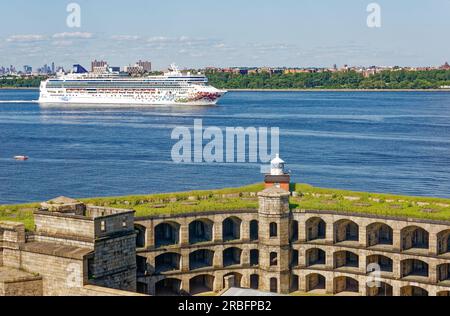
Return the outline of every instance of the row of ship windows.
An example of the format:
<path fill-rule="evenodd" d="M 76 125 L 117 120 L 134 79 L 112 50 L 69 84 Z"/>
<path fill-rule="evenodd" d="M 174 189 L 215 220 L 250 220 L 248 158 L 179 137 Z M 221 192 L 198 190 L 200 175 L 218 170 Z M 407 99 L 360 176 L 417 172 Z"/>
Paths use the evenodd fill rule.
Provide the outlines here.
<path fill-rule="evenodd" d="M 144 99 L 147 97 L 144 95 L 129 94 L 121 95 L 108 95 L 102 94 L 104 95 L 95 94 L 91 94 L 90 97 L 107 97 L 124 98 L 140 98 Z M 69 94 L 52 94 L 51 97 L 80 97 L 80 95 L 79 95 L 73 94 L 75 95 Z M 166 97 L 164 96 L 159 96 L 162 97 Z"/>
<path fill-rule="evenodd" d="M 68 92 L 60 91 L 48 91 L 48 93 L 53 94 L 57 94 L 71 96 L 76 96 L 79 94 L 100 94 L 115 95 L 134 94 L 132 95 L 141 94 L 139 95 L 146 94 L 160 94 L 164 92 L 162 91 L 154 91 L 150 92 L 140 91 L 120 91 L 116 92 L 102 91 L 73 91 L 72 93 Z M 188 91 L 179 89 L 175 89 L 168 92 L 169 94 L 174 93 L 185 93 Z"/>
<path fill-rule="evenodd" d="M 126 83 L 116 84 L 118 83 L 110 84 L 95 83 L 91 84 L 83 83 L 76 84 L 78 83 L 62 84 L 53 84 L 51 83 L 47 84 L 47 87 L 90 87 L 88 86 L 95 87 L 112 87 L 110 86 L 119 87 L 131 87 L 135 86 L 139 87 L 146 86 L 185 86 L 191 84 L 187 82 L 182 83 L 176 82 L 169 82 L 167 83 L 163 82 L 159 82 L 157 83 Z M 200 83 L 196 83 L 194 84 L 198 84 Z"/>
<path fill-rule="evenodd" d="M 207 80 L 202 78 L 198 79 L 192 78 L 186 78 L 182 79 L 175 79 L 153 80 L 86 80 L 82 81 L 78 80 L 50 80 L 49 83 L 60 83 L 62 82 L 67 83 L 65 82 L 74 83 L 96 83 L 94 84 L 101 83 L 145 83 L 166 82 L 192 82 L 190 81 L 197 82 L 206 82 Z"/>

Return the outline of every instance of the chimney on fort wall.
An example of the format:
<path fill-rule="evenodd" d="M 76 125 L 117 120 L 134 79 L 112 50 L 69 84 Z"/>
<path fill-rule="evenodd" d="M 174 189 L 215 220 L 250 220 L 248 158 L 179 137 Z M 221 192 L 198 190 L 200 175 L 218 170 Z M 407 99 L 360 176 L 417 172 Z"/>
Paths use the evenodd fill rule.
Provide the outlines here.
<path fill-rule="evenodd" d="M 85 204 L 77 200 L 62 196 L 42 203 L 41 204 L 41 210 L 46 210 L 50 212 L 69 214 L 83 216 L 85 215 L 86 208 Z"/>

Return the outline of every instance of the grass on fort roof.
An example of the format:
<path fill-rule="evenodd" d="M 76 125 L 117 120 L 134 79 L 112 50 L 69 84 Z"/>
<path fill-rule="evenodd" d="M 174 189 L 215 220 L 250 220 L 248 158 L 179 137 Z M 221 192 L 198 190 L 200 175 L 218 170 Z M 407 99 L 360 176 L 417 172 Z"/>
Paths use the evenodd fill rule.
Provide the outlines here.
<path fill-rule="evenodd" d="M 450 221 L 450 199 L 427 197 L 416 197 L 399 195 L 350 191 L 334 189 L 320 188 L 315 187 L 305 184 L 296 184 L 295 189 L 299 196 L 290 198 L 291 208 L 295 209 L 310 210 L 326 210 L 342 212 L 372 214 L 380 216 L 401 217 L 435 220 L 445 220 Z"/>
<path fill-rule="evenodd" d="M 305 184 L 295 184 L 295 191 L 299 195 L 290 199 L 291 209 L 308 210 L 326 210 L 342 212 L 372 214 L 381 216 L 402 217 L 437 220 L 445 220 L 450 221 L 450 199 L 446 199 L 427 197 L 416 197 L 386 194 L 359 192 L 315 187 Z M 256 196 L 252 194 L 263 190 L 264 186 L 260 183 L 244 187 L 201 191 L 117 197 L 105 197 L 82 199 L 85 203 L 101 206 L 128 209 L 135 209 L 137 217 L 178 214 L 198 212 L 255 209 L 259 206 Z M 40 207 L 37 203 L 18 205 L 8 205 L 0 206 L 0 221 L 10 221 L 23 222 L 28 230 L 33 230 L 34 226 L 33 217 L 33 211 Z"/>
<path fill-rule="evenodd" d="M 221 211 L 235 210 L 256 209 L 258 206 L 257 195 L 251 196 L 245 193 L 254 193 L 264 190 L 264 184 L 255 184 L 237 188 L 229 188 L 217 190 L 194 191 L 162 194 L 144 195 L 121 197 L 82 199 L 89 204 L 118 208 L 133 209 L 136 211 L 136 217 L 141 217 L 159 215 L 171 215 L 196 212 Z"/>
<path fill-rule="evenodd" d="M 32 204 L 10 205 L 0 205 L 0 221 L 6 221 L 19 222 L 24 223 L 26 230 L 33 230 L 34 226 L 33 211 L 39 207 L 39 203 L 30 203 Z"/>

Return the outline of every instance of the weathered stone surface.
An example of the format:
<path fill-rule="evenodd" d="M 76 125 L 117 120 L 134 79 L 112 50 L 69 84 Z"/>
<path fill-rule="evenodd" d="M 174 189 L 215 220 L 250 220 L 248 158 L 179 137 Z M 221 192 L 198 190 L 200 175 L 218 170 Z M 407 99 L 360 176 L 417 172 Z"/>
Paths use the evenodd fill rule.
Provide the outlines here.
<path fill-rule="evenodd" d="M 450 222 L 388 217 L 328 211 L 289 210 L 289 193 L 272 187 L 258 194 L 259 209 L 152 216 L 134 219 L 133 211 L 85 206 L 82 214 L 41 211 L 35 213 L 37 230 L 35 235 L 26 237 L 24 225 L 15 223 L 0 223 L 0 295 L 136 295 L 136 290 L 149 294 L 161 294 L 168 290 L 183 293 L 195 293 L 200 290 L 219 292 L 231 285 L 283 293 L 299 290 L 333 294 L 376 295 L 386 293 L 394 295 L 413 295 L 419 288 L 431 295 L 442 295 L 450 292 Z M 381 275 L 382 289 L 367 286 L 372 279 L 368 268 L 375 263 L 383 264 Z M 426 267 L 426 271 L 416 271 L 418 265 Z M 2 269 L 6 269 L 8 278 L 2 278 Z"/>
<path fill-rule="evenodd" d="M 159 275 L 150 273 L 144 277 L 140 277 L 138 281 L 145 284 L 149 294 L 155 294 L 164 279 L 178 280 L 181 292 L 196 292 L 196 285 L 192 282 L 202 276 L 212 282 L 211 290 L 219 292 L 225 288 L 229 280 L 242 287 L 251 287 L 256 285 L 252 281 L 258 279 L 257 288 L 264 291 L 275 291 L 279 293 L 288 293 L 293 290 L 312 291 L 316 293 L 366 295 L 377 295 L 379 290 L 365 287 L 373 279 L 366 271 L 369 264 L 381 256 L 392 260 L 392 271 L 381 271 L 383 286 L 393 287 L 389 290 L 393 295 L 407 295 L 412 281 L 431 295 L 438 295 L 450 290 L 449 281 L 441 282 L 437 279 L 438 267 L 450 264 L 450 255 L 448 244 L 450 233 L 450 222 L 406 219 L 328 211 L 289 210 L 288 194 L 272 190 L 259 193 L 259 210 L 250 211 L 220 212 L 149 217 L 135 220 L 146 230 L 146 246 L 139 251 L 139 255 L 145 257 L 150 271 L 157 267 L 159 258 L 169 252 L 180 254 L 180 264 Z M 189 224 L 201 218 L 213 223 L 214 239 L 200 244 L 189 244 Z M 155 247 L 155 227 L 166 222 L 176 223 L 180 238 L 176 243 L 159 248 Z M 402 277 L 401 272 L 407 261 L 414 258 L 421 260 L 429 265 L 428 277 L 411 275 Z M 190 268 L 190 255 L 199 250 L 208 250 L 215 254 L 211 265 L 198 270 Z M 225 242 L 222 235 L 224 219 L 231 217 L 239 218 L 240 224 L 239 239 Z M 414 232 L 414 227 L 420 227 L 429 233 L 429 245 L 427 249 L 407 248 L 411 246 L 408 232 Z M 231 246 L 240 249 L 240 263 L 230 266 L 224 266 L 224 251 Z M 250 224 L 253 220 L 258 222 L 258 239 L 251 239 Z M 387 234 L 390 230 L 391 234 L 389 243 L 379 241 L 380 234 Z M 275 223 L 277 227 L 276 236 L 271 236 L 270 226 Z M 353 254 L 357 259 L 356 264 L 349 260 L 349 254 Z M 250 254 L 253 250 L 258 252 L 257 262 Z M 448 275 L 441 273 L 441 278 L 448 279 Z M 348 227 L 353 227 L 351 233 L 347 232 Z M 348 284 L 357 286 L 349 289 Z M 295 264 L 292 258 L 298 258 Z M 351 241 L 346 239 L 352 235 Z"/>
<path fill-rule="evenodd" d="M 25 271 L 21 274 L 34 276 L 30 279 L 15 279 L 2 282 L 0 269 L 0 294 L 7 295 L 123 295 L 124 291 L 131 293 L 136 292 L 136 235 L 134 229 L 134 211 L 87 206 L 74 200 L 61 197 L 44 204 L 46 209 L 35 212 L 36 231 L 34 236 L 30 236 L 26 241 L 24 224 L 0 223 L 0 261 L 1 269 L 8 269 L 11 278 L 15 275 L 11 271 Z"/>

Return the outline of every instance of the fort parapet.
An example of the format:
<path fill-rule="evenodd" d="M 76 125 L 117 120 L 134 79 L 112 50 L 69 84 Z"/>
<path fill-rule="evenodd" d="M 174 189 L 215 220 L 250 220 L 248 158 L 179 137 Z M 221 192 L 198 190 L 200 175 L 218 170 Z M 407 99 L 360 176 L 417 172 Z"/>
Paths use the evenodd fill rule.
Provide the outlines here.
<path fill-rule="evenodd" d="M 124 295 L 136 292 L 136 263 L 134 219 L 134 211 L 87 206 L 74 200 L 61 197 L 42 204 L 42 208 L 34 213 L 35 221 L 35 231 L 31 234 L 26 234 L 24 224 L 0 223 L 0 275 L 5 276 L 0 281 L 0 288 L 16 280 L 6 278 L 7 275 L 21 275 L 23 292 L 15 291 L 21 295 Z M 5 295 L 13 293 L 4 290 Z"/>

